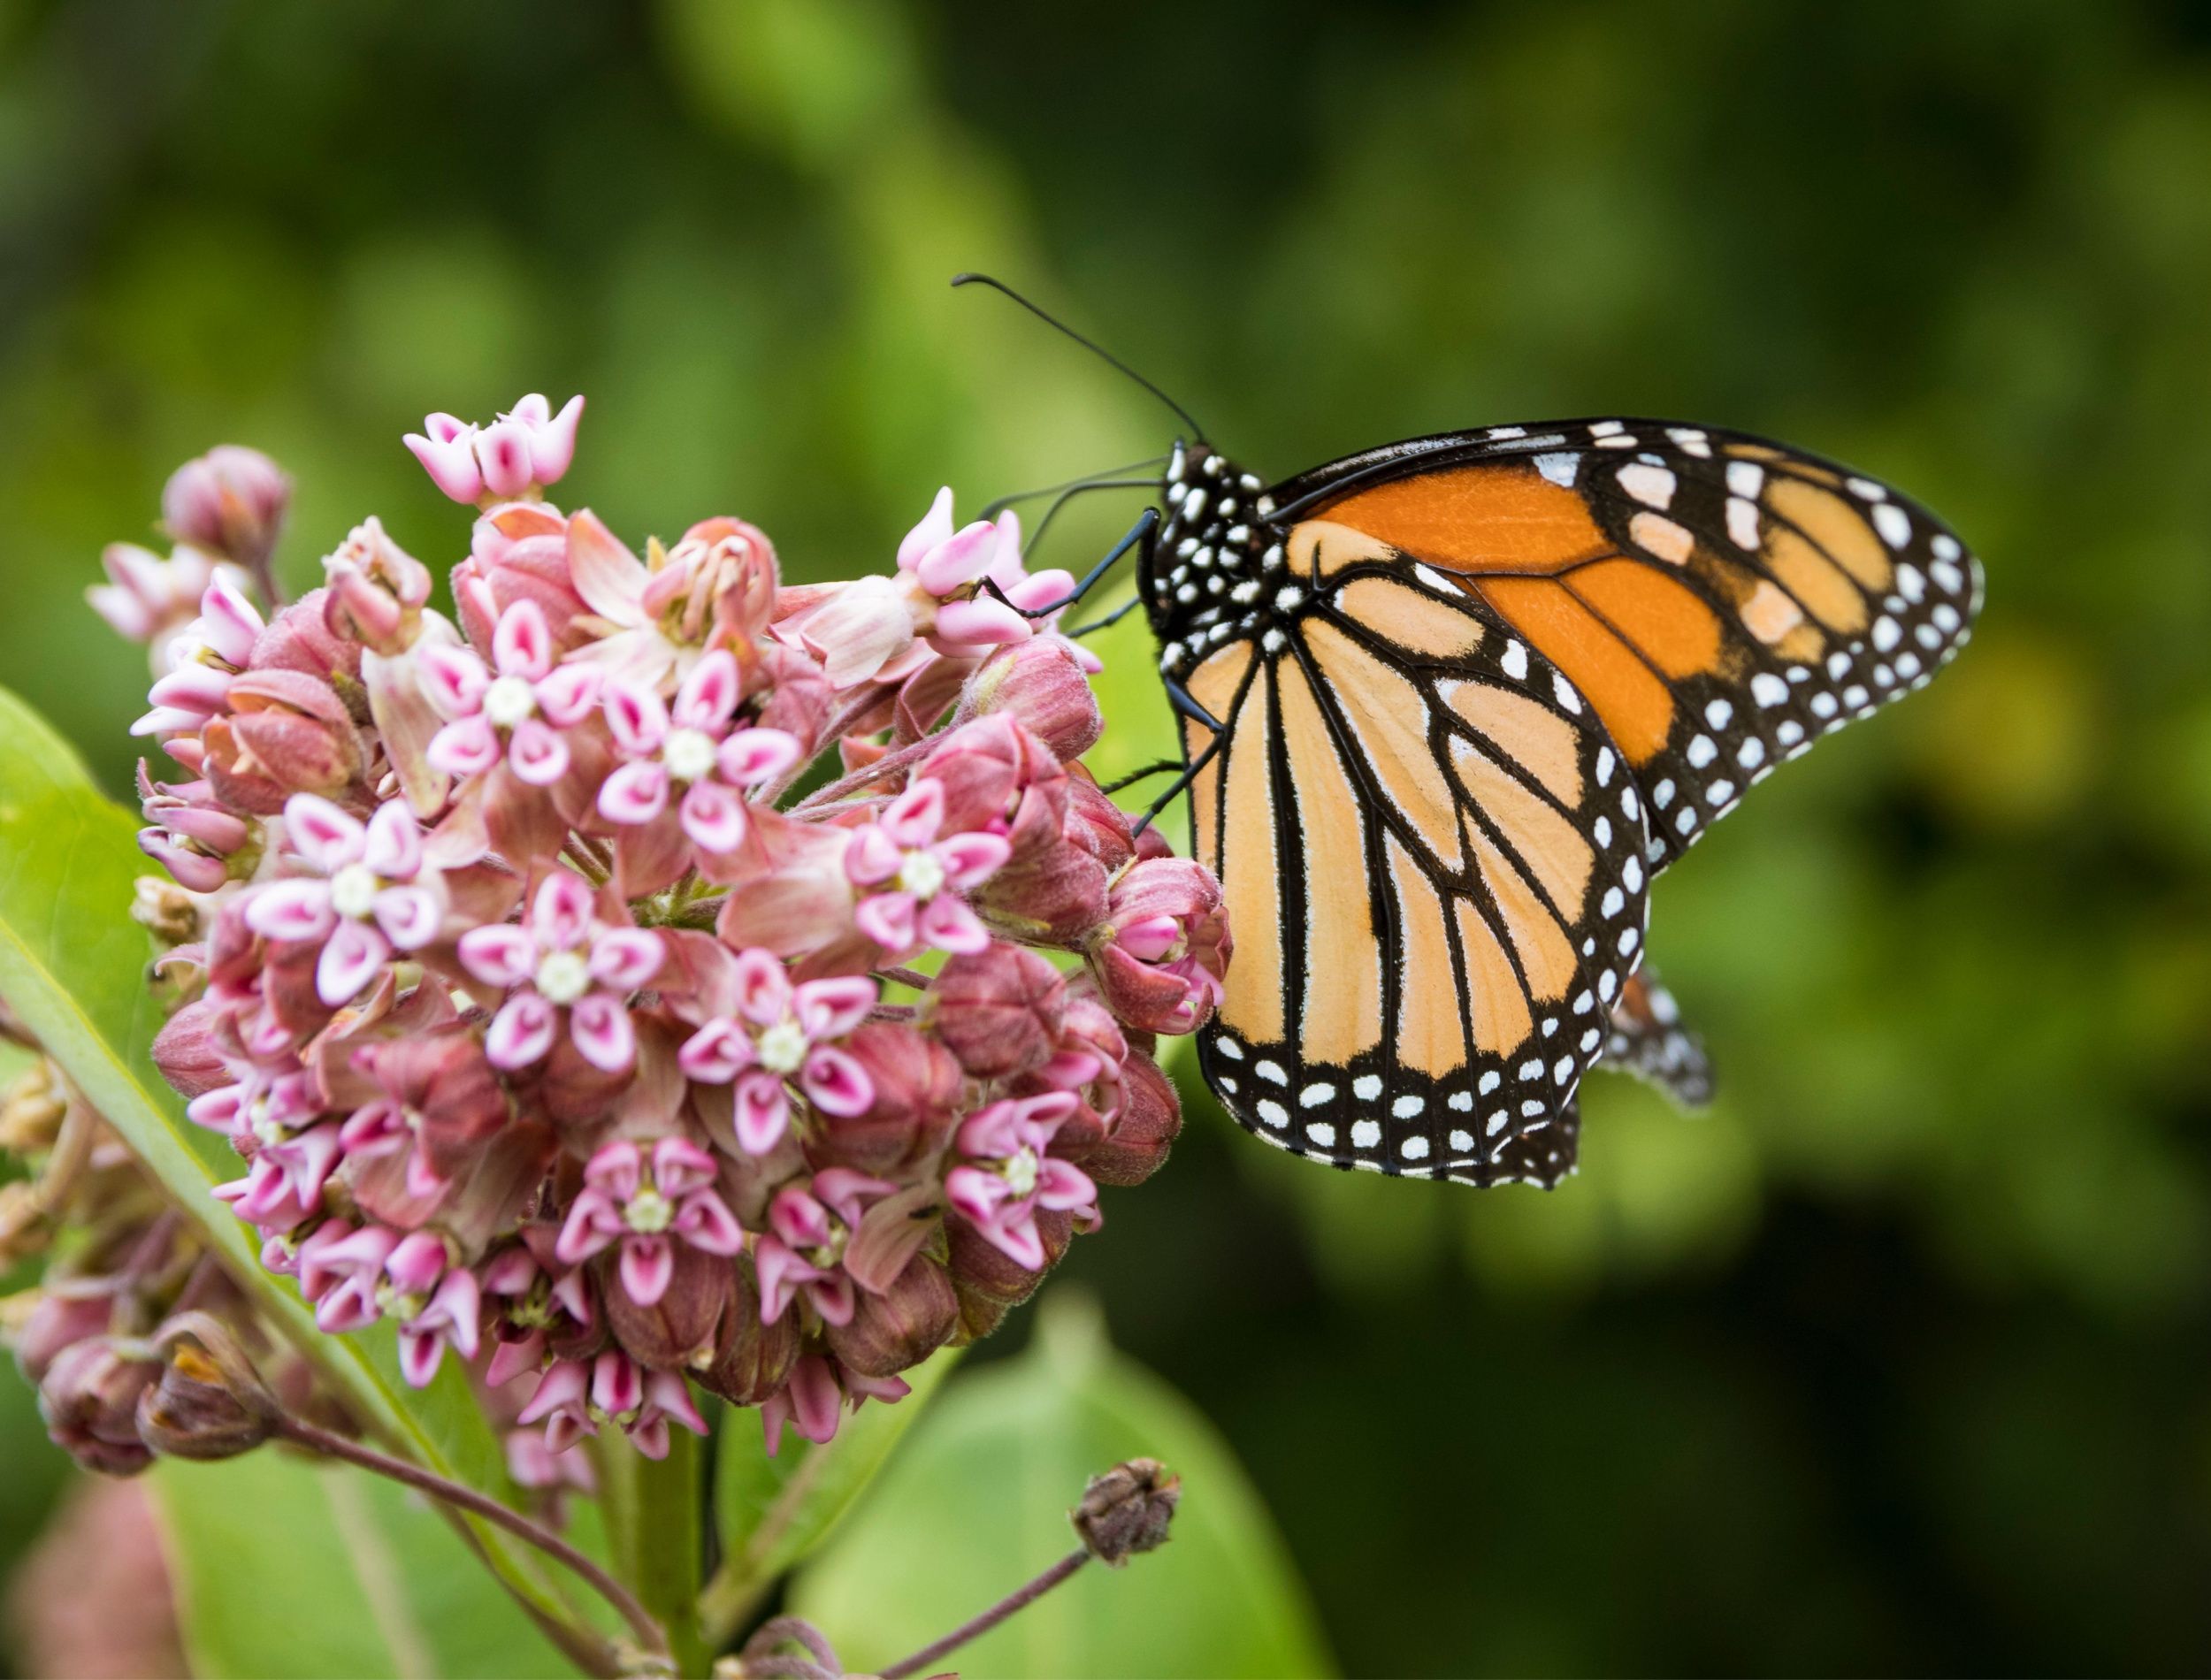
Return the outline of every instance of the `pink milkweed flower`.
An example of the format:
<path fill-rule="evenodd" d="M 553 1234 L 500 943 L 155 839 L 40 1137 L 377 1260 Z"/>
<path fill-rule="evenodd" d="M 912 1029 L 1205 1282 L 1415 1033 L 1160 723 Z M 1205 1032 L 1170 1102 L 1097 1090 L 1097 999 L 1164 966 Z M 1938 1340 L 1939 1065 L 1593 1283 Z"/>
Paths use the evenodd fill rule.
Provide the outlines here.
<path fill-rule="evenodd" d="M 635 1063 L 635 1035 L 627 1010 L 627 996 L 649 981 L 660 970 L 665 949 L 654 933 L 626 925 L 612 926 L 595 920 L 591 889 L 575 875 L 556 869 L 539 885 L 524 925 L 504 924 L 471 929 L 460 937 L 457 955 L 474 978 L 509 993 L 486 1034 L 486 1053 L 493 1065 L 509 1071 L 535 1064 L 551 1050 L 564 1011 L 571 1041 L 585 1060 L 607 1073 L 626 1073 Z"/>
<path fill-rule="evenodd" d="M 912 590 L 888 577 L 870 576 L 823 588 L 810 603 L 777 622 L 774 631 L 780 640 L 800 648 L 818 661 L 830 684 L 839 691 L 872 680 L 892 680 L 916 668 L 914 653 L 923 662 L 934 656 L 915 641 L 920 618 Z"/>
<path fill-rule="evenodd" d="M 111 544 L 102 553 L 102 565 L 111 582 L 87 589 L 87 601 L 120 637 L 148 646 L 157 677 L 169 670 L 169 643 L 197 615 L 204 592 L 218 579 L 238 591 L 245 587 L 245 575 L 213 554 L 188 545 L 180 545 L 166 560 L 139 545 Z"/>
<path fill-rule="evenodd" d="M 422 648 L 417 661 L 432 703 L 448 721 L 431 741 L 426 754 L 429 764 L 458 778 L 484 774 L 504 759 L 518 779 L 534 787 L 547 787 L 561 780 L 571 764 L 571 752 L 561 732 L 584 722 L 598 701 L 601 674 L 587 664 L 555 665 L 555 645 L 543 612 L 533 600 L 517 599 L 501 615 L 493 633 L 493 669 L 471 650 L 454 645 Z"/>
<path fill-rule="evenodd" d="M 741 1149 L 763 1156 L 781 1140 L 790 1122 L 786 1081 L 795 1081 L 809 1103 L 826 1114 L 848 1118 L 865 1112 L 875 1099 L 874 1083 L 860 1061 L 831 1042 L 851 1034 L 866 1020 L 879 996 L 876 982 L 866 976 L 835 976 L 792 985 L 783 963 L 765 949 L 738 951 L 731 966 L 736 1000 L 734 1014 L 708 1021 L 678 1051 L 678 1065 L 687 1076 L 702 1083 L 735 1084 L 735 1132 Z"/>
<path fill-rule="evenodd" d="M 540 1369 L 549 1348 L 572 1348 L 595 1327 L 597 1317 L 589 1281 L 582 1266 L 562 1266 L 553 1252 L 559 1238 L 550 1225 L 532 1224 L 522 1229 L 520 1244 L 498 1253 L 482 1267 L 482 1290 L 497 1303 L 493 1322 L 499 1337 L 485 1371 L 486 1382 L 495 1386 L 520 1374 Z"/>
<path fill-rule="evenodd" d="M 148 695 L 152 709 L 131 725 L 133 735 L 163 735 L 197 730 L 226 708 L 231 684 L 251 661 L 255 645 L 266 626 L 261 613 L 237 586 L 219 575 L 201 592 L 200 611 L 169 644 L 159 663 L 165 673 L 157 679 Z"/>
<path fill-rule="evenodd" d="M 366 824 L 317 795 L 301 793 L 288 798 L 284 812 L 286 845 L 291 854 L 316 874 L 274 881 L 252 890 L 245 898 L 244 919 L 253 932 L 279 943 L 320 943 L 316 972 L 317 995 L 334 1008 L 355 999 L 396 952 L 417 951 L 438 936 L 447 905 L 440 875 L 425 863 L 424 835 L 403 801 L 380 806 Z"/>
<path fill-rule="evenodd" d="M 678 815 L 685 834 L 704 851 L 726 854 L 742 843 L 749 828 L 743 793 L 780 776 L 799 760 L 802 752 L 799 740 L 783 729 L 730 728 L 742 697 L 742 678 L 735 657 L 723 648 L 708 653 L 681 682 L 671 709 L 653 689 L 617 680 L 608 684 L 603 707 L 616 751 L 627 760 L 608 776 L 599 795 L 599 812 L 610 821 L 627 825 L 649 824 L 667 810 L 674 788 L 684 788 Z"/>
<path fill-rule="evenodd" d="M 843 1168 L 830 1168 L 815 1174 L 808 1187 L 787 1186 L 771 1199 L 768 1210 L 769 1230 L 757 1239 L 754 1251 L 760 1287 L 761 1322 L 769 1324 L 782 1317 L 794 1298 L 801 1293 L 825 1324 L 849 1325 L 855 1310 L 854 1281 L 842 1270 L 845 1248 L 861 1220 L 865 1204 L 897 1192 L 897 1185 Z"/>
<path fill-rule="evenodd" d="M 589 510 L 578 510 L 568 522 L 567 554 L 573 586 L 596 615 L 600 638 L 579 650 L 577 657 L 602 668 L 611 677 L 658 691 L 684 676 L 711 649 L 748 645 L 772 611 L 777 573 L 775 549 L 763 532 L 743 521 L 719 517 L 694 526 L 671 548 L 648 546 L 648 562 L 640 561 Z"/>
<path fill-rule="evenodd" d="M 422 1230 L 406 1236 L 386 1258 L 379 1298 L 383 1311 L 396 1321 L 402 1374 L 412 1387 L 425 1387 L 432 1379 L 448 1345 L 464 1358 L 474 1359 L 479 1346 L 481 1294 L 479 1282 L 469 1267 L 450 1264 L 444 1239 Z"/>
<path fill-rule="evenodd" d="M 820 1446 L 826 1444 L 835 1437 L 847 1397 L 855 1411 L 868 1398 L 891 1404 L 911 1394 L 911 1386 L 898 1378 L 867 1378 L 845 1367 L 831 1356 L 812 1352 L 799 1357 L 784 1386 L 760 1404 L 768 1455 L 777 1455 L 786 1424 L 795 1428 L 801 1438 Z"/>
<path fill-rule="evenodd" d="M 670 1371 L 647 1371 L 618 1350 L 599 1354 L 588 1366 L 577 1360 L 562 1360 L 547 1369 L 530 1402 L 517 1414 L 518 1424 L 546 1423 L 546 1447 L 557 1456 L 587 1436 L 595 1435 L 601 1422 L 613 1421 L 622 1425 L 640 1453 L 656 1460 L 666 1457 L 669 1445 L 668 1425 L 671 1421 L 701 1436 L 708 1432 L 682 1375 Z"/>
<path fill-rule="evenodd" d="M 1030 1097 L 1001 1099 L 976 1111 L 962 1123 L 955 1137 L 955 1152 L 963 1159 L 945 1177 L 946 1201 L 989 1241 L 1021 1268 L 1041 1270 L 1046 1264 L 1046 1252 L 1035 1222 L 1038 1210 L 1062 1210 L 1096 1218 L 1096 1185 L 1079 1169 L 1046 1153 L 1060 1126 L 1081 1105 L 1074 1092 L 1058 1091 Z"/>
<path fill-rule="evenodd" d="M 1224 996 L 1224 974 L 1234 947 L 1220 887 L 1211 873 L 1192 860 L 1166 857 L 1136 860 L 1113 882 L 1107 920 L 1083 940 L 1094 975 L 1106 1001 L 1123 1021 L 1142 1030 L 1175 1034 L 1192 1032 L 1209 1018 Z"/>
<path fill-rule="evenodd" d="M 585 1187 L 573 1203 L 554 1254 L 564 1264 L 576 1265 L 613 1245 L 619 1244 L 619 1274 L 624 1292 L 640 1307 L 656 1304 L 668 1290 L 675 1264 L 674 1246 L 678 1241 L 708 1254 L 727 1256 L 741 1251 L 744 1233 L 715 1188 L 717 1164 L 710 1153 L 680 1137 L 663 1137 L 653 1145 L 648 1174 L 644 1153 L 634 1141 L 616 1140 L 600 1147 L 585 1168 Z"/>
<path fill-rule="evenodd" d="M 585 402 L 582 396 L 572 397 L 555 416 L 545 396 L 532 393 L 488 427 L 480 427 L 441 412 L 426 416 L 424 434 L 408 434 L 403 440 L 442 493 L 459 503 L 475 503 L 486 498 L 510 500 L 560 480 L 572 462 L 578 424 Z"/>
<path fill-rule="evenodd" d="M 945 790 L 935 780 L 921 779 L 891 802 L 875 821 L 854 829 L 845 859 L 847 876 L 856 887 L 874 890 L 856 905 L 855 920 L 861 931 L 888 951 L 905 952 L 921 944 L 954 953 L 977 952 L 989 943 L 989 932 L 959 895 L 979 885 L 1008 859 L 1011 846 L 1001 835 L 980 831 L 940 836 L 945 815 Z"/>

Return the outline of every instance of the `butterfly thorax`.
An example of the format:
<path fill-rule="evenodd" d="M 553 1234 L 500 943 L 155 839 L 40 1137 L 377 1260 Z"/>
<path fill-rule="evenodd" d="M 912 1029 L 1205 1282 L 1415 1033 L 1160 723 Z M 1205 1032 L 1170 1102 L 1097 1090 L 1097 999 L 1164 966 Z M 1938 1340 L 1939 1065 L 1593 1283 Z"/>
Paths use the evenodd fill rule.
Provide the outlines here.
<path fill-rule="evenodd" d="M 1280 529 L 1271 520 L 1275 508 L 1263 482 L 1201 442 L 1174 446 L 1162 481 L 1165 517 L 1140 568 L 1140 584 L 1149 618 L 1161 645 L 1160 669 L 1180 682 L 1220 645 L 1235 638 L 1279 636 L 1275 622 L 1300 608 L 1304 594 L 1286 571 Z"/>

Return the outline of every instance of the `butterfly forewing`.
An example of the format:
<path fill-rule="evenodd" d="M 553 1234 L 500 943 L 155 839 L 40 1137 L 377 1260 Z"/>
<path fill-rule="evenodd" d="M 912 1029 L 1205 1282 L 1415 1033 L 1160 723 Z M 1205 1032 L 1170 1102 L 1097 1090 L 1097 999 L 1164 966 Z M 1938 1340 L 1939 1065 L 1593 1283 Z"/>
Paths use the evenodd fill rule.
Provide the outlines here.
<path fill-rule="evenodd" d="M 1640 798 L 1622 761 L 1582 699 L 1547 661 L 1451 584 L 1386 559 L 1339 570 L 1277 637 L 1233 641 L 1191 672 L 1191 694 L 1225 725 L 1215 755 L 1193 786 L 1197 854 L 1222 875 L 1237 947 L 1222 1008 L 1199 1041 L 1206 1076 L 1241 1123 L 1278 1146 L 1327 1162 L 1424 1177 L 1554 1181 L 1574 1165 L 1574 1087 L 1604 1047 L 1609 1009 L 1641 959 L 1646 890 Z M 1193 758 L 1212 742 L 1192 724 Z"/>
<path fill-rule="evenodd" d="M 1979 570 L 1955 537 L 1923 508 L 1885 485 L 1821 460 L 1735 433 L 1655 422 L 1609 420 L 1518 428 L 1399 445 L 1304 475 L 1274 493 L 1291 519 L 1287 543 L 1293 572 L 1391 554 L 1451 579 L 1549 656 L 1589 699 L 1641 784 L 1649 803 L 1650 859 L 1661 868 L 1781 762 L 1802 753 L 1819 737 L 1924 683 L 1965 640 L 1979 600 Z"/>

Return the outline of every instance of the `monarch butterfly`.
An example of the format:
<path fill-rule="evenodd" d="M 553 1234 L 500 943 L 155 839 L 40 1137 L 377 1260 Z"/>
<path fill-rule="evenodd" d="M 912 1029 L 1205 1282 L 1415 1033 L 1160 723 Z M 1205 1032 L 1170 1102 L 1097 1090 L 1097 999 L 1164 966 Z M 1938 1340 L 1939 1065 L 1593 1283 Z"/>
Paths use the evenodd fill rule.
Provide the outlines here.
<path fill-rule="evenodd" d="M 1490 428 L 1389 444 L 1270 485 L 1199 440 L 1174 445 L 1159 483 L 1165 518 L 1140 526 L 1136 592 L 1160 643 L 1159 668 L 1181 718 L 1196 854 L 1221 878 L 1236 948 L 1221 1005 L 1197 1040 L 1204 1077 L 1241 1126 L 1291 1153 L 1335 1165 L 1488 1185 L 1518 1179 L 1549 1187 L 1575 1168 L 1580 1080 L 1606 1056 L 1694 1104 L 1710 1094 L 1703 1056 L 1643 958 L 1649 882 L 1780 763 L 1932 678 L 1966 641 L 1983 595 L 1978 563 L 1931 512 L 1887 485 L 1811 454 L 1727 430 L 1654 420 L 1604 418 Z"/>

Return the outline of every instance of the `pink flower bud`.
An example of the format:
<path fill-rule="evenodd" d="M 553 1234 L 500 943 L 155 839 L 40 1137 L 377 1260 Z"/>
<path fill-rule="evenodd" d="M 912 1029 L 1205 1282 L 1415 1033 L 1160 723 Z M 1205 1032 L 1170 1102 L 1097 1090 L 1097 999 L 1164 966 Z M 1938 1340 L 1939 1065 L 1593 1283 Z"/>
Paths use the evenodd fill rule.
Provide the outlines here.
<path fill-rule="evenodd" d="M 1059 637 L 1025 639 L 992 654 L 971 675 L 960 702 L 959 715 L 962 722 L 982 715 L 1003 714 L 1015 718 L 1061 761 L 1075 760 L 1095 745 L 1104 731 L 1104 722 L 1087 675 L 1070 650 L 1073 645 Z"/>
<path fill-rule="evenodd" d="M 328 622 L 329 591 L 318 587 L 281 610 L 254 638 L 249 666 L 255 671 L 288 670 L 319 678 L 357 676 L 363 650 L 360 643 L 333 630 Z"/>
<path fill-rule="evenodd" d="M 865 1073 L 873 1098 L 863 1112 L 850 1116 L 818 1114 L 818 1136 L 808 1146 L 809 1157 L 821 1166 L 841 1165 L 868 1173 L 892 1174 L 907 1171 L 935 1152 L 950 1129 L 963 1080 L 959 1062 L 938 1038 L 897 1022 L 871 1022 L 859 1027 L 844 1041 L 844 1050 Z"/>
<path fill-rule="evenodd" d="M 1060 1027 L 1066 984 L 1064 977 L 1039 953 L 994 941 L 981 953 L 948 958 L 930 990 L 934 1029 L 971 1076 L 991 1080 L 1009 1077 L 1041 1066 L 1050 1058 Z"/>
<path fill-rule="evenodd" d="M 51 1440 L 87 1467 L 108 1475 L 131 1476 L 145 1469 L 154 1456 L 140 1438 L 135 1418 L 140 1397 L 160 1378 L 160 1363 L 128 1358 L 107 1338 L 75 1342 L 55 1357 L 39 1387 L 39 1405 Z"/>
<path fill-rule="evenodd" d="M 1188 1033 L 1202 1024 L 1219 1003 L 1232 945 L 1219 882 L 1203 867 L 1189 860 L 1164 858 L 1135 862 L 1113 882 L 1109 918 L 1086 941 L 1093 974 L 1108 1004 L 1122 1020 L 1146 1032 Z"/>
<path fill-rule="evenodd" d="M 412 645 L 432 583 L 429 569 L 393 543 L 373 515 L 352 531 L 343 545 L 324 560 L 328 592 L 325 610 L 333 634 L 354 638 L 382 655 L 396 655 Z"/>
<path fill-rule="evenodd" d="M 943 1264 L 926 1255 L 916 1255 L 883 1293 L 858 1292 L 853 1317 L 845 1325 L 825 1326 L 824 1340 L 843 1365 L 863 1376 L 888 1378 L 919 1363 L 950 1339 L 959 1324 L 959 1297 Z"/>
<path fill-rule="evenodd" d="M 177 469 L 165 485 L 162 499 L 164 523 L 173 537 L 252 569 L 260 566 L 272 551 L 290 499 L 290 481 L 267 455 L 244 446 L 223 445 Z"/>
<path fill-rule="evenodd" d="M 980 717 L 949 732 L 914 770 L 915 780 L 936 781 L 943 790 L 945 827 L 950 831 L 969 831 L 1011 821 L 1021 792 L 1034 783 L 1059 779 L 1065 774 L 1051 751 L 1014 716 L 1003 713 Z"/>
<path fill-rule="evenodd" d="M 736 1302 L 738 1273 L 728 1259 L 681 1242 L 672 1246 L 669 1274 L 657 1298 L 649 1305 L 641 1304 L 612 1277 L 602 1294 L 608 1326 L 616 1341 L 639 1363 L 653 1370 L 697 1369 L 712 1363 L 722 1338 L 723 1320 Z"/>
<path fill-rule="evenodd" d="M 735 1405 L 758 1405 L 784 1386 L 798 1356 L 799 1336 L 794 1315 L 786 1314 L 769 1323 L 761 1323 L 759 1293 L 750 1262 L 741 1258 L 731 1266 L 736 1292 L 723 1321 L 722 1336 L 710 1363 L 695 1374 L 701 1386 Z"/>
<path fill-rule="evenodd" d="M 1100 1185 L 1130 1186 L 1142 1183 L 1164 1164 L 1182 1125 L 1179 1099 L 1171 1081 L 1151 1057 L 1137 1053 L 1129 1055 L 1121 1066 L 1124 1096 L 1121 1107 L 1098 1142 L 1065 1149 L 1065 1157 Z"/>

